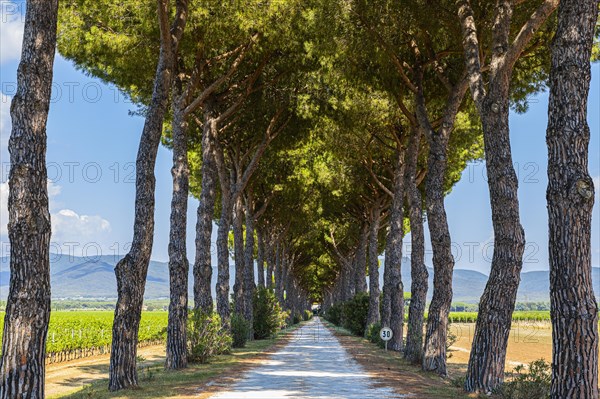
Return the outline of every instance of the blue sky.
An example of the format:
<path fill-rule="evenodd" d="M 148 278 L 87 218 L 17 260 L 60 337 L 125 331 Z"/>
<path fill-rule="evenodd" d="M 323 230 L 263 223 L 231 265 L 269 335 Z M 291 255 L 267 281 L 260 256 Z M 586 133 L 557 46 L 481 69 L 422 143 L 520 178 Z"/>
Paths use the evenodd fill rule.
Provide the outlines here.
<path fill-rule="evenodd" d="M 53 229 L 52 252 L 83 254 L 93 257 L 100 251 L 104 254 L 126 253 L 132 235 L 135 184 L 133 176 L 136 153 L 143 122 L 141 117 L 128 115 L 137 108 L 113 88 L 86 76 L 57 54 L 55 65 L 53 96 L 48 125 L 48 151 L 47 155 Z M 511 114 L 511 135 L 513 155 L 520 182 L 519 195 L 522 221 L 527 240 L 524 264 L 524 271 L 547 269 L 547 217 L 545 201 L 547 151 L 545 141 L 547 117 L 547 93 L 532 98 L 530 110 L 524 115 Z M 446 200 L 446 204 L 457 267 L 488 273 L 492 251 L 493 232 L 484 163 L 472 163 Z M 2 2 L 2 17 L 0 28 L 0 79 L 2 96 L 0 100 L 0 255 L 7 255 L 7 180 L 9 164 L 7 146 L 10 133 L 10 99 L 14 92 L 22 35 L 22 18 L 10 8 L 16 3 Z M 596 185 L 596 205 L 594 209 L 592 247 L 594 267 L 600 264 L 599 188 L 600 178 L 600 65 L 595 63 L 589 103 L 589 119 L 592 135 L 590 146 L 590 172 Z M 157 188 L 153 260 L 167 260 L 171 185 L 171 152 L 161 146 L 156 165 Z M 194 231 L 197 201 L 191 198 L 188 216 L 188 249 L 190 260 L 194 260 Z M 410 254 L 410 235 L 405 238 L 405 254 Z M 431 265 L 430 250 L 428 258 Z"/>

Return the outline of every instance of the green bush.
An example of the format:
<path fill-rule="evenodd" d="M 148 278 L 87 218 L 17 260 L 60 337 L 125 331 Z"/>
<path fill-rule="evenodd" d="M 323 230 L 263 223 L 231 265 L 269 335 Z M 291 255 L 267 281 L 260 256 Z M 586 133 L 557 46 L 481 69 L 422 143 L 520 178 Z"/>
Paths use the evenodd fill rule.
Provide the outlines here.
<path fill-rule="evenodd" d="M 326 320 L 327 320 L 335 325 L 339 325 L 338 326 L 342 324 L 342 316 L 343 304 L 341 303 L 337 303 L 335 304 L 334 304 L 326 311 L 324 316 Z"/>
<path fill-rule="evenodd" d="M 305 310 L 303 314 L 304 321 L 308 321 L 309 320 L 313 317 L 313 312 L 309 310 Z"/>
<path fill-rule="evenodd" d="M 291 316 L 291 312 L 289 310 L 287 311 L 282 310 L 279 314 L 279 318 L 280 322 L 279 325 L 279 329 L 284 329 L 288 327 L 291 323 L 290 316 Z"/>
<path fill-rule="evenodd" d="M 274 291 L 270 289 L 262 287 L 257 287 L 253 300 L 253 318 L 254 339 L 266 339 L 275 335 L 280 328 L 285 325 L 285 317 L 287 317 L 287 313 L 282 311 L 280 306 L 276 298 Z"/>
<path fill-rule="evenodd" d="M 551 374 L 551 366 L 543 358 L 530 363 L 528 368 L 522 365 L 516 366 L 513 373 L 507 373 L 507 377 L 512 377 L 509 381 L 500 386 L 496 392 L 501 399 L 546 399 L 550 397 Z"/>
<path fill-rule="evenodd" d="M 372 324 L 367 328 L 366 337 L 370 342 L 371 342 L 378 345 L 379 347 L 384 348 L 385 346 L 385 342 L 381 339 L 380 335 L 380 331 L 382 327 L 380 322 Z"/>
<path fill-rule="evenodd" d="M 232 343 L 233 348 L 241 348 L 245 347 L 247 341 L 251 333 L 251 327 L 250 322 L 246 320 L 243 316 L 237 313 L 233 313 L 231 320 L 231 329 L 233 342 Z"/>
<path fill-rule="evenodd" d="M 342 326 L 357 336 L 365 336 L 365 332 L 369 305 L 369 297 L 368 293 L 358 293 L 355 297 L 343 304 L 342 313 Z"/>
<path fill-rule="evenodd" d="M 303 319 L 303 318 L 302 314 L 299 313 L 295 313 L 292 320 L 292 324 L 294 325 L 300 323 Z"/>
<path fill-rule="evenodd" d="M 188 358 L 190 362 L 207 363 L 210 358 L 217 355 L 229 352 L 231 350 L 232 338 L 230 334 L 222 328 L 221 320 L 218 314 L 214 312 L 208 314 L 199 310 L 194 310 L 188 319 L 187 335 L 188 337 Z"/>

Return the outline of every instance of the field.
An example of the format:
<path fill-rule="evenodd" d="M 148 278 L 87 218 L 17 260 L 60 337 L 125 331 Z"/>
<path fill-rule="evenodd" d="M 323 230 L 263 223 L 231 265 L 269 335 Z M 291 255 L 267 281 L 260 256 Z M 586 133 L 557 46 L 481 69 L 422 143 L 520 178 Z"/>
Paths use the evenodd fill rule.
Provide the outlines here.
<path fill-rule="evenodd" d="M 512 323 L 508 344 L 506 361 L 505 365 L 507 370 L 511 370 L 516 366 L 522 364 L 528 364 L 533 361 L 542 358 L 549 362 L 551 361 L 552 353 L 552 339 L 551 335 L 552 331 L 550 321 L 528 321 L 517 320 Z M 468 362 L 473 336 L 475 329 L 475 323 L 452 323 L 449 332 L 456 336 L 456 341 L 450 349 L 449 354 L 449 363 L 456 365 L 460 368 L 465 367 Z"/>
<path fill-rule="evenodd" d="M 104 349 L 109 347 L 112 339 L 112 324 L 114 315 L 113 311 L 55 311 L 51 313 L 47 342 L 47 353 L 52 354 L 67 352 L 77 350 Z M 165 340 L 168 312 L 143 312 L 139 332 L 139 342 Z M 4 319 L 4 311 L 0 315 L 0 339 L 2 335 Z"/>
<path fill-rule="evenodd" d="M 47 340 L 47 350 L 48 354 L 89 349 L 109 349 L 112 337 L 112 331 L 113 311 L 52 311 Z M 139 342 L 145 342 L 165 340 L 168 314 L 162 311 L 147 311 L 142 314 L 139 333 Z M 521 326 L 530 325 L 527 329 L 528 333 L 522 331 L 521 334 L 544 335 L 543 330 L 549 329 L 550 315 L 548 311 L 522 311 L 513 313 L 513 321 L 521 322 Z M 477 318 L 477 312 L 452 312 L 449 317 L 452 324 L 463 323 L 474 323 Z M 4 319 L 4 312 L 0 312 L 0 339 L 2 334 Z M 539 326 L 543 325 L 548 327 L 541 328 L 537 327 L 535 331 L 531 330 L 532 325 Z M 467 332 L 458 332 L 462 335 L 468 336 Z M 468 331 L 464 325 L 461 330 Z"/>
<path fill-rule="evenodd" d="M 550 311 L 515 311 L 513 313 L 512 320 L 515 321 L 538 322 L 546 321 L 550 322 Z M 477 318 L 477 312 L 450 312 L 449 319 L 451 323 L 472 323 L 476 322 Z"/>

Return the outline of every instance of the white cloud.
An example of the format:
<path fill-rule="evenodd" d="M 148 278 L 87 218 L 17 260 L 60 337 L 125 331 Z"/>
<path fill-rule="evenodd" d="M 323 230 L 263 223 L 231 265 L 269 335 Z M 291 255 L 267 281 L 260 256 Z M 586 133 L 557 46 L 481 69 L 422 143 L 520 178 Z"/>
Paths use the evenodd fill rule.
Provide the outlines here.
<path fill-rule="evenodd" d="M 8 181 L 0 184 L 0 236 L 5 236 L 8 234 L 7 227 L 9 215 L 8 212 L 8 191 L 9 193 Z"/>
<path fill-rule="evenodd" d="M 7 227 L 9 217 L 8 206 L 9 185 L 7 180 L 6 182 L 0 183 L 0 236 L 7 236 L 8 232 Z M 61 191 L 61 187 L 48 180 L 47 185 L 48 193 L 49 197 L 49 201 L 52 202 L 55 197 L 59 195 Z"/>
<path fill-rule="evenodd" d="M 8 141 L 10 136 L 11 128 L 10 105 L 13 97 L 3 94 L 5 93 L 0 93 L 0 162 L 5 163 L 9 162 Z"/>
<path fill-rule="evenodd" d="M 110 223 L 106 220 L 99 216 L 81 215 L 70 209 L 63 209 L 51 215 L 52 219 L 53 241 L 59 242 L 64 241 L 83 242 L 94 241 L 103 238 L 106 233 L 110 233 L 111 229 Z"/>
<path fill-rule="evenodd" d="M 59 242 L 82 242 L 82 240 L 91 241 L 101 238 L 106 234 L 111 232 L 111 226 L 108 221 L 99 216 L 81 215 L 70 209 L 63 209 L 51 213 L 52 229 L 53 235 L 51 240 Z M 8 182 L 0 183 L 0 235 L 7 236 L 8 232 L 7 227 L 9 215 L 8 210 L 8 199 L 9 187 Z M 52 204 L 61 191 L 61 187 L 48 180 L 48 192 L 50 203 Z"/>
<path fill-rule="evenodd" d="M 24 24 L 23 10 L 25 2 L 19 3 L 8 1 L 0 1 L 0 64 L 20 59 L 23 36 Z"/>

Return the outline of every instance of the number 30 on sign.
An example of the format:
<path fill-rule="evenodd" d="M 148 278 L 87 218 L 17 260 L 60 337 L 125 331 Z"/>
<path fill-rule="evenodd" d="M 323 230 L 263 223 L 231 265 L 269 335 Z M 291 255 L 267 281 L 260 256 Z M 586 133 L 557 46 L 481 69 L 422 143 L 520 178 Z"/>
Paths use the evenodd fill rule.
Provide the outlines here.
<path fill-rule="evenodd" d="M 384 341 L 388 341 L 392 339 L 393 335 L 393 333 L 391 329 L 387 327 L 385 327 L 380 330 L 380 338 Z"/>

